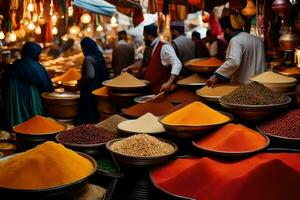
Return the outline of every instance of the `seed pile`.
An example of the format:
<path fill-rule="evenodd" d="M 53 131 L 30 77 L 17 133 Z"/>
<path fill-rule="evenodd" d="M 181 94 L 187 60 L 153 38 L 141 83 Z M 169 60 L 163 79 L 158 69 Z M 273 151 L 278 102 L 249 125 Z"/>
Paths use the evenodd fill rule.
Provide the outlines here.
<path fill-rule="evenodd" d="M 116 138 L 116 135 L 101 127 L 96 127 L 95 125 L 89 124 L 85 124 L 76 127 L 73 129 L 66 131 L 63 133 L 59 135 L 58 139 L 64 142 L 76 144 L 95 144 L 107 142 L 112 139 Z"/>
<path fill-rule="evenodd" d="M 128 119 L 116 114 L 102 121 L 95 125 L 97 127 L 101 127 L 113 133 L 117 133 L 117 127 L 119 123 L 124 121 Z"/>
<path fill-rule="evenodd" d="M 222 97 L 221 96 L 221 101 L 225 103 L 243 105 L 261 105 L 280 104 L 285 103 L 289 100 L 288 96 L 282 94 L 276 93 L 259 83 L 255 82 L 253 82 L 249 84 L 243 85 L 235 90 L 231 93 Z"/>
<path fill-rule="evenodd" d="M 298 123 L 300 120 L 300 109 L 295 109 L 297 110 L 292 110 L 288 112 L 283 114 L 277 118 L 274 119 L 266 122 L 259 126 L 259 129 L 262 131 L 272 135 L 285 137 L 294 138 L 300 138 L 300 123 Z"/>
<path fill-rule="evenodd" d="M 174 151 L 174 147 L 171 145 L 167 143 L 163 142 L 156 138 L 152 136 L 150 136 L 146 134 L 138 134 L 129 137 L 123 140 L 113 143 L 112 147 L 111 147 L 113 151 L 122 154 L 130 156 L 145 157 L 154 157 L 166 155 L 171 153 Z"/>

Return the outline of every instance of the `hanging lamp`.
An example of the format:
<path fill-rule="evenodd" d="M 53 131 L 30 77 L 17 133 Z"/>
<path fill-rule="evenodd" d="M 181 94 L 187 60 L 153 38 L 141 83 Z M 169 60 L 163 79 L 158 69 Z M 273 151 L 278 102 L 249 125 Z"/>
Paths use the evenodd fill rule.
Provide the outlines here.
<path fill-rule="evenodd" d="M 256 14 L 256 7 L 253 1 L 251 0 L 247 0 L 247 4 L 245 8 L 241 10 L 241 13 L 245 16 L 252 16 Z"/>

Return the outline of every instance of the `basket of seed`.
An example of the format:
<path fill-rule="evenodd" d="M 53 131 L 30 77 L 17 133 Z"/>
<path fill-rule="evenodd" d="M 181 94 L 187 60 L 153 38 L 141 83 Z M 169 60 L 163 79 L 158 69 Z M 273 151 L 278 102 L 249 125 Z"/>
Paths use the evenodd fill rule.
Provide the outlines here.
<path fill-rule="evenodd" d="M 254 121 L 262 120 L 267 116 L 269 116 L 284 109 L 288 107 L 289 103 L 291 102 L 291 98 L 286 95 L 274 92 L 268 88 L 261 84 L 257 82 L 251 82 L 253 83 L 246 84 L 241 86 L 229 94 L 224 96 L 219 99 L 220 104 L 224 107 L 230 110 L 230 112 L 242 119 Z"/>
<path fill-rule="evenodd" d="M 148 166 L 152 166 L 163 162 L 167 160 L 173 155 L 174 155 L 178 148 L 176 144 L 172 142 L 167 140 L 161 139 L 145 134 L 138 134 L 125 138 L 120 138 L 113 140 L 109 141 L 106 145 L 107 150 L 110 151 L 115 160 L 120 164 L 126 166 L 143 167 Z"/>

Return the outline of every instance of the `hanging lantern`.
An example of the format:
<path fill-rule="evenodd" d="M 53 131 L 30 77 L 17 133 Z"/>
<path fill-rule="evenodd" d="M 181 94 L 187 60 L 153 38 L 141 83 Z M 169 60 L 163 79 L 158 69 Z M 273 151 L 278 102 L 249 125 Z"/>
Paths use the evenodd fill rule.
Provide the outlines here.
<path fill-rule="evenodd" d="M 91 21 L 91 17 L 88 13 L 84 13 L 86 14 L 83 14 L 80 18 L 81 23 L 86 24 L 90 23 Z"/>
<path fill-rule="evenodd" d="M 17 39 L 17 37 L 15 33 L 13 32 L 8 32 L 6 35 L 8 43 L 9 42 L 15 42 Z"/>
<path fill-rule="evenodd" d="M 74 25 L 71 27 L 70 26 L 69 32 L 74 35 L 76 35 L 80 32 L 80 28 L 78 26 Z"/>
<path fill-rule="evenodd" d="M 282 16 L 283 16 L 290 10 L 292 5 L 290 1 L 288 0 L 274 0 L 272 4 L 272 7 L 273 11 Z"/>
<path fill-rule="evenodd" d="M 54 26 L 51 31 L 52 34 L 55 35 L 59 32 L 58 31 L 57 27 Z"/>
<path fill-rule="evenodd" d="M 26 34 L 26 31 L 22 28 L 20 28 L 20 29 L 14 32 L 16 34 L 17 38 L 21 39 L 25 38 Z"/>
<path fill-rule="evenodd" d="M 98 25 L 96 29 L 96 31 L 101 32 L 103 29 L 104 28 L 100 25 Z"/>
<path fill-rule="evenodd" d="M 33 1 L 30 1 L 27 6 L 27 10 L 30 12 L 33 12 L 34 10 L 34 6 L 32 2 Z"/>
<path fill-rule="evenodd" d="M 56 24 L 57 22 L 57 16 L 55 14 L 51 16 L 51 20 L 53 24 Z"/>
<path fill-rule="evenodd" d="M 34 22 L 30 21 L 27 27 L 28 29 L 32 31 L 33 30 L 35 29 L 36 25 L 35 26 Z"/>
<path fill-rule="evenodd" d="M 114 16 L 112 17 L 110 23 L 111 21 L 111 27 L 117 27 L 118 26 L 116 17 Z"/>
<path fill-rule="evenodd" d="M 0 31 L 0 40 L 2 40 L 6 37 L 5 36 L 3 31 Z"/>
<path fill-rule="evenodd" d="M 41 34 L 41 30 L 40 26 L 37 26 L 35 29 L 35 34 L 40 35 Z"/>
<path fill-rule="evenodd" d="M 256 7 L 253 1 L 251 0 L 247 0 L 247 4 L 245 8 L 241 10 L 241 13 L 245 16 L 252 16 L 256 14 Z"/>
<path fill-rule="evenodd" d="M 71 17 L 73 16 L 74 10 L 72 6 L 69 6 L 68 9 L 68 16 Z"/>
<path fill-rule="evenodd" d="M 87 27 L 86 31 L 87 29 L 87 32 L 91 33 L 90 32 L 92 31 L 91 27 Z"/>

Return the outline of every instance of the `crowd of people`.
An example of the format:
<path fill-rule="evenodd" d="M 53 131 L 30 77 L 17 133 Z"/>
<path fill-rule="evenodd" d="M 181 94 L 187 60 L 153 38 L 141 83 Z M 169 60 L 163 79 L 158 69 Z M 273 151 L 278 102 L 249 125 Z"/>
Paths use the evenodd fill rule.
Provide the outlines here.
<path fill-rule="evenodd" d="M 128 41 L 128 37 L 125 31 L 118 32 L 118 42 L 113 46 L 112 53 L 112 66 L 115 77 L 125 71 L 129 72 L 138 71 L 141 78 L 150 81 L 149 85 L 153 94 L 172 90 L 176 87 L 175 83 L 179 76 L 183 76 L 190 73 L 182 69 L 184 64 L 189 59 L 214 56 L 224 61 L 224 64 L 208 79 L 207 84 L 212 87 L 221 82 L 242 83 L 248 82 L 248 78 L 266 70 L 265 63 L 263 42 L 259 39 L 243 31 L 242 27 L 233 27 L 231 19 L 227 16 L 220 19 L 220 24 L 224 35 L 224 39 L 219 38 L 208 31 L 206 37 L 202 39 L 200 33 L 193 31 L 191 39 L 186 36 L 184 23 L 179 21 L 171 22 L 170 29 L 171 29 L 172 41 L 168 43 L 160 40 L 156 24 L 151 24 L 144 27 L 143 33 L 145 48 L 142 59 L 136 59 L 135 48 Z M 50 92 L 54 90 L 52 82 L 44 67 L 40 64 L 39 59 L 42 49 L 37 43 L 31 42 L 26 42 L 22 49 L 22 55 L 21 59 L 17 60 L 3 73 L 1 72 L 2 89 L 1 94 L 4 103 L 2 106 L 1 111 L 4 127 L 11 127 L 26 120 L 35 115 L 44 115 L 43 107 L 41 97 L 41 92 Z M 95 98 L 92 94 L 92 91 L 100 87 L 103 81 L 109 78 L 103 53 L 97 44 L 93 39 L 87 37 L 81 40 L 81 48 L 84 55 L 84 61 L 82 65 L 82 77 L 79 81 L 80 94 L 79 115 L 77 120 L 78 124 L 94 123 L 98 122 L 97 102 Z"/>

